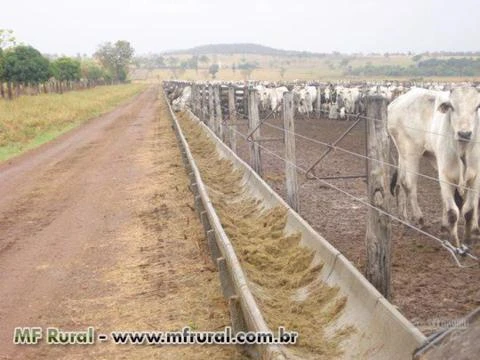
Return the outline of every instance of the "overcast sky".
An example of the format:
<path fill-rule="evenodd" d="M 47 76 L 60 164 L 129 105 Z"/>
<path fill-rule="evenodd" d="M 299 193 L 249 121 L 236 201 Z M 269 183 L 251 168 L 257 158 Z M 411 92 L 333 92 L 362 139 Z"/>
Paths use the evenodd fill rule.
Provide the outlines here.
<path fill-rule="evenodd" d="M 410 51 L 417 52 L 442 50 L 459 51 L 480 51 L 480 37 L 479 0 L 326 0 L 309 1 L 295 0 L 239 0 L 235 1 L 219 0 L 137 0 L 133 1 L 121 0 L 43 0 L 39 1 L 14 0 L 2 2 L 0 10 L 0 28 L 13 29 L 18 39 L 37 48 L 44 53 L 74 55 L 78 53 L 92 54 L 100 43 L 108 41 L 129 40 L 137 54 L 187 48 L 199 45 L 215 43 L 251 42 L 289 50 L 304 50 L 318 52 L 379 52 Z"/>

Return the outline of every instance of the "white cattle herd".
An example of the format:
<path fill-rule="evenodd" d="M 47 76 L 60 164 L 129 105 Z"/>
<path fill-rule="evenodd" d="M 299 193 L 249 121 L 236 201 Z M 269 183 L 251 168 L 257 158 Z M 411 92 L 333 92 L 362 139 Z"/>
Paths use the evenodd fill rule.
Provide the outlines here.
<path fill-rule="evenodd" d="M 442 228 L 448 231 L 452 241 L 462 253 L 471 245 L 471 237 L 473 233 L 480 233 L 478 222 L 478 211 L 480 194 L 480 87 L 467 83 L 445 84 L 427 84 L 408 86 L 396 84 L 363 84 L 359 86 L 347 86 L 343 84 L 326 84 L 322 85 L 294 84 L 250 83 L 248 88 L 256 90 L 260 110 L 278 115 L 284 92 L 293 91 L 296 111 L 304 117 L 320 110 L 324 115 L 334 119 L 344 119 L 356 114 L 364 114 L 365 109 L 364 100 L 367 95 L 381 95 L 389 101 L 388 109 L 387 126 L 388 132 L 398 152 L 398 169 L 394 172 L 391 183 L 391 193 L 396 196 L 400 215 L 408 221 L 408 203 L 412 211 L 411 221 L 423 226 L 423 215 L 417 200 L 417 182 L 421 157 L 426 157 L 438 172 L 443 207 Z M 184 84 L 179 89 L 170 90 L 169 95 L 174 110 L 178 111 L 190 105 L 191 87 Z M 463 243 L 459 240 L 458 225 L 461 218 L 465 220 Z M 241 84 L 241 88 L 245 89 L 245 84 Z"/>
<path fill-rule="evenodd" d="M 320 90 L 320 111 L 332 119 L 348 119 L 354 115 L 364 113 L 365 109 L 364 98 L 369 95 L 380 95 L 386 98 L 389 102 L 407 91 L 412 87 L 423 87 L 434 90 L 449 90 L 459 84 L 451 84 L 427 83 L 408 85 L 389 83 L 363 83 L 359 85 L 324 83 L 301 84 L 297 81 L 289 84 L 281 84 L 269 82 L 250 82 L 225 83 L 221 82 L 199 82 L 199 86 L 218 85 L 225 86 L 232 85 L 241 90 L 246 87 L 256 90 L 260 110 L 266 112 L 273 112 L 274 116 L 280 112 L 280 106 L 284 93 L 290 91 L 294 94 L 294 100 L 297 113 L 306 116 L 318 112 L 318 94 Z M 175 111 L 190 105 L 191 95 L 191 87 L 185 82 L 177 82 L 181 86 L 171 89 L 169 96 Z"/>

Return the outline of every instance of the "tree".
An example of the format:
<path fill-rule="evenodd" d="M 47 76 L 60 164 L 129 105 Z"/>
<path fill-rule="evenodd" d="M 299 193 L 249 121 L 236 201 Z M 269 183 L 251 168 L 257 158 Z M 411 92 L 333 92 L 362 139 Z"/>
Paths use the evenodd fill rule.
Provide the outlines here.
<path fill-rule="evenodd" d="M 167 64 L 171 67 L 176 67 L 178 65 L 179 61 L 179 59 L 175 57 L 172 56 L 167 59 Z"/>
<path fill-rule="evenodd" d="M 193 55 L 190 59 L 186 60 L 184 63 L 186 63 L 186 68 L 195 69 L 196 73 L 198 73 L 198 65 L 199 59 L 197 55 Z"/>
<path fill-rule="evenodd" d="M 81 65 L 81 73 L 83 78 L 88 80 L 87 81 L 87 86 L 91 85 L 95 86 L 98 81 L 104 77 L 104 70 L 93 61 L 84 60 Z"/>
<path fill-rule="evenodd" d="M 238 65 L 238 68 L 245 79 L 248 79 L 251 75 L 255 68 L 256 69 L 258 67 L 257 63 L 242 62 L 242 63 Z"/>
<path fill-rule="evenodd" d="M 80 61 L 67 57 L 62 57 L 52 62 L 52 71 L 55 78 L 60 81 L 78 81 L 81 75 L 80 66 Z"/>
<path fill-rule="evenodd" d="M 47 81 L 52 76 L 49 60 L 43 56 L 39 51 L 30 46 L 25 46 L 21 45 L 7 50 L 4 56 L 4 79 L 9 83 L 9 98 L 12 98 L 11 87 L 10 88 L 11 83 L 18 85 L 20 84 L 25 86 L 30 85 L 37 85 Z"/>
<path fill-rule="evenodd" d="M 63 90 L 62 87 L 62 82 L 67 82 L 68 87 L 72 81 L 78 81 L 81 76 L 80 61 L 78 60 L 67 57 L 62 57 L 55 60 L 51 65 L 52 73 L 55 79 L 59 81 L 59 87 L 58 89 L 61 94 Z"/>
<path fill-rule="evenodd" d="M 154 68 L 160 68 L 165 67 L 165 59 L 160 55 L 153 55 L 152 63 Z"/>
<path fill-rule="evenodd" d="M 349 58 L 343 58 L 340 62 L 340 66 L 342 67 L 346 67 L 349 64 L 350 60 Z"/>
<path fill-rule="evenodd" d="M 216 77 L 217 72 L 218 74 L 219 69 L 219 65 L 217 64 L 213 64 L 211 65 L 210 65 L 209 69 L 209 73 L 212 77 L 212 79 L 215 79 Z"/>
<path fill-rule="evenodd" d="M 4 75 L 4 59 L 3 50 L 0 46 L 0 95 L 3 99 L 5 96 L 4 89 L 4 85 L 3 83 L 5 82 Z"/>
<path fill-rule="evenodd" d="M 282 66 L 279 70 L 281 78 L 283 79 L 287 69 L 286 68 Z"/>
<path fill-rule="evenodd" d="M 206 55 L 202 55 L 199 59 L 199 62 L 206 65 L 208 64 L 210 60 Z"/>
<path fill-rule="evenodd" d="M 135 64 L 137 68 L 145 68 L 151 70 L 158 68 L 166 67 L 165 66 L 165 60 L 162 55 L 156 54 L 147 54 L 149 55 L 141 56 L 137 56 L 133 59 L 133 63 Z"/>
<path fill-rule="evenodd" d="M 17 45 L 16 44 L 16 40 L 12 30 L 8 29 L 0 29 L 0 95 L 3 99 L 5 97 L 4 88 L 4 82 L 6 81 L 4 77 L 4 58 L 3 49 Z"/>
<path fill-rule="evenodd" d="M 108 42 L 100 46 L 94 55 L 94 56 L 112 75 L 114 80 L 122 82 L 125 81 L 128 73 L 128 66 L 131 62 L 135 51 L 128 41 L 120 40 L 113 44 Z"/>
<path fill-rule="evenodd" d="M 3 50 L 4 49 L 0 48 L 0 80 L 1 82 L 4 72 L 4 55 Z"/>

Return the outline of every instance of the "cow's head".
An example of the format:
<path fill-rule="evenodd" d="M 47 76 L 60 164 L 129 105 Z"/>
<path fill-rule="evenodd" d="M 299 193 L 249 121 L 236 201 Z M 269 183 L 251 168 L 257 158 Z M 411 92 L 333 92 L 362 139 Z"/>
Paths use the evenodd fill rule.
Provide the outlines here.
<path fill-rule="evenodd" d="M 476 133 L 478 127 L 480 103 L 480 93 L 473 87 L 460 87 L 452 90 L 447 99 L 443 100 L 439 105 L 437 110 L 449 117 L 450 123 L 453 129 L 455 140 L 459 141 L 468 142 L 472 140 Z"/>

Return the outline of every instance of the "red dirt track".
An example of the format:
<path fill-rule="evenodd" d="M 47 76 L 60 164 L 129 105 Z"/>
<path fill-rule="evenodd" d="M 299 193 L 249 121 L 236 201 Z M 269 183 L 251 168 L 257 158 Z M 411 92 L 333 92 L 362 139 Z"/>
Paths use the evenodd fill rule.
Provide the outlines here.
<path fill-rule="evenodd" d="M 13 345 L 13 328 L 26 326 L 57 327 L 69 331 L 83 331 L 90 325 L 107 334 L 112 330 L 155 331 L 177 330 L 185 326 L 197 326 L 199 330 L 212 330 L 222 328 L 229 324 L 228 312 L 215 269 L 205 253 L 203 230 L 194 210 L 192 197 L 168 111 L 163 101 L 158 99 L 158 87 L 152 87 L 128 103 L 105 115 L 94 119 L 50 143 L 0 166 L 0 359 L 159 359 L 240 358 L 234 347 L 142 346 L 122 346 L 105 343 L 87 346 L 73 345 Z"/>

